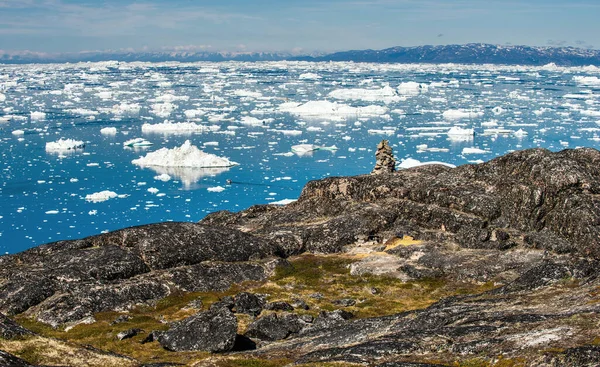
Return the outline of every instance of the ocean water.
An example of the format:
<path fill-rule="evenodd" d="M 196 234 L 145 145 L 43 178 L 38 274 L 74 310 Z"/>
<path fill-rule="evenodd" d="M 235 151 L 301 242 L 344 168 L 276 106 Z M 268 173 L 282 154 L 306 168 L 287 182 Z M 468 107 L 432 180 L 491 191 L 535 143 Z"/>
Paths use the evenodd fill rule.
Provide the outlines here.
<path fill-rule="evenodd" d="M 307 181 L 331 176 L 368 174 L 374 165 L 376 143 L 388 138 L 398 160 L 439 161 L 455 165 L 476 164 L 517 149 L 543 147 L 552 150 L 600 146 L 600 69 L 591 66 L 582 68 L 473 65 L 416 65 L 279 62 L 251 63 L 106 63 L 0 66 L 0 254 L 17 252 L 43 243 L 83 237 L 125 227 L 162 221 L 196 221 L 217 210 L 241 210 L 250 206 L 297 198 Z M 139 167 L 131 161 L 161 148 L 174 149 L 188 140 L 203 151 L 240 163 L 225 169 Z M 142 132 L 142 125 L 167 122 L 194 122 L 196 131 Z M 63 138 L 84 141 L 85 148 L 65 151 L 46 151 L 46 144 Z M 292 153 L 292 146 L 301 144 L 338 148 L 301 154 Z M 86 196 L 107 190 L 119 195 L 100 202 L 86 201 Z M 142 137 L 154 145 L 132 149 L 122 146 L 126 140 Z M 452 128 L 473 129 L 473 134 L 454 136 L 447 133 Z M 115 127 L 116 134 L 100 133 L 106 127 Z"/>

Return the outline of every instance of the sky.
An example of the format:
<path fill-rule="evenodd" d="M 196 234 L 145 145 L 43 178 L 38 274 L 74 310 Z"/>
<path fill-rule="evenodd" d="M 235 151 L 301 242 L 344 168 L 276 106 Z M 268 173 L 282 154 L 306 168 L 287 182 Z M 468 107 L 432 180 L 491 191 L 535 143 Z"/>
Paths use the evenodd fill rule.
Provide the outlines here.
<path fill-rule="evenodd" d="M 545 46 L 573 46 L 600 49 L 600 0 L 321 0 L 143 0 L 137 1 L 117 0 L 0 0 L 0 50 L 54 53 L 117 50 L 258 51 L 280 51 L 300 53 L 325 52 L 358 49 L 379 49 L 396 46 L 481 43 Z"/>

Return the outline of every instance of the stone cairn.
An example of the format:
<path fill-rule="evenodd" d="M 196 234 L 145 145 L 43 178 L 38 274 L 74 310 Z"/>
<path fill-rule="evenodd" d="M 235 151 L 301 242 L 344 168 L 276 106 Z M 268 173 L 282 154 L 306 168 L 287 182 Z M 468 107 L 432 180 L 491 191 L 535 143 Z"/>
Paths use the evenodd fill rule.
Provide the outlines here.
<path fill-rule="evenodd" d="M 371 174 L 378 174 L 391 173 L 395 171 L 395 167 L 396 163 L 393 153 L 392 149 L 389 144 L 388 140 L 383 140 L 377 145 L 377 150 L 375 154 L 376 159 L 376 163 L 374 168 Z"/>

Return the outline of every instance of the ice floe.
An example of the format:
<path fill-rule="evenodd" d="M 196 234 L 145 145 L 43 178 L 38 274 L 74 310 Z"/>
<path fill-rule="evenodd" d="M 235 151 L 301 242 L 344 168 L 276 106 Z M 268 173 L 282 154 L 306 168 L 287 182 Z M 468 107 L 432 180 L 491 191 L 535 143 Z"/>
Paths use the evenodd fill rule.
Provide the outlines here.
<path fill-rule="evenodd" d="M 443 162 L 434 161 L 424 162 L 411 158 L 407 158 L 402 160 L 398 165 L 397 163 L 397 168 L 401 169 L 405 169 L 422 166 L 427 165 L 442 165 L 448 167 L 453 168 L 457 167 L 455 165 Z"/>
<path fill-rule="evenodd" d="M 444 119 L 451 120 L 469 119 L 474 118 L 480 117 L 484 115 L 484 113 L 480 111 L 460 110 L 451 109 L 446 111 L 442 114 Z"/>
<path fill-rule="evenodd" d="M 464 149 L 463 147 L 462 153 L 463 155 L 468 154 L 487 154 L 491 152 L 479 148 L 471 147 L 465 147 Z"/>
<path fill-rule="evenodd" d="M 297 199 L 282 199 L 282 200 L 270 202 L 269 205 L 286 205 L 297 201 Z"/>
<path fill-rule="evenodd" d="M 53 142 L 47 142 L 45 146 L 46 151 L 66 151 L 78 149 L 85 147 L 85 142 L 72 139 L 65 139 L 61 138 L 60 140 Z"/>
<path fill-rule="evenodd" d="M 219 126 L 212 125 L 210 126 L 203 125 L 190 122 L 176 122 L 165 121 L 165 122 L 156 124 L 152 124 L 146 123 L 142 125 L 142 133 L 183 133 L 198 132 L 215 131 L 219 130 Z"/>
<path fill-rule="evenodd" d="M 95 193 L 86 195 L 85 200 L 90 202 L 97 203 L 106 201 L 118 197 L 118 194 L 112 191 L 107 190 Z"/>
<path fill-rule="evenodd" d="M 31 120 L 34 121 L 42 120 L 46 119 L 46 113 L 42 112 L 31 112 L 30 115 Z"/>
<path fill-rule="evenodd" d="M 152 143 L 147 140 L 143 138 L 135 138 L 126 141 L 123 143 L 124 147 L 144 147 L 153 145 L 153 143 Z"/>
<path fill-rule="evenodd" d="M 226 190 L 224 187 L 220 186 L 215 186 L 217 187 L 211 187 L 207 188 L 207 191 L 210 192 L 222 192 Z"/>
<path fill-rule="evenodd" d="M 117 133 L 117 128 L 113 127 L 105 127 L 100 130 L 101 134 L 108 135 L 116 135 Z"/>
<path fill-rule="evenodd" d="M 342 100 L 360 100 L 370 102 L 374 102 L 379 101 L 387 103 L 395 102 L 401 100 L 394 89 L 388 86 L 386 86 L 380 89 L 338 89 L 329 93 L 329 97 Z"/>
<path fill-rule="evenodd" d="M 397 88 L 398 93 L 402 95 L 417 95 L 428 90 L 427 86 L 416 82 L 402 82 Z"/>
<path fill-rule="evenodd" d="M 353 107 L 348 105 L 335 102 L 323 101 L 310 101 L 303 104 L 293 102 L 289 102 L 279 105 L 279 112 L 286 112 L 309 119 L 310 118 L 334 119 L 363 116 L 377 116 L 386 114 L 389 110 L 385 107 L 381 106 L 373 105 L 361 107 Z"/>

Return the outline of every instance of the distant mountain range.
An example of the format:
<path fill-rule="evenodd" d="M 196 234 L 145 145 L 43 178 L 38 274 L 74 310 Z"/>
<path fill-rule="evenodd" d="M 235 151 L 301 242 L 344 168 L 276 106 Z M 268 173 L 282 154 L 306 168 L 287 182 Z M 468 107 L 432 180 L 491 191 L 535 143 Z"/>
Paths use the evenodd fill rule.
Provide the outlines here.
<path fill-rule="evenodd" d="M 571 47 L 544 47 L 480 44 L 466 44 L 462 45 L 419 46 L 413 47 L 396 47 L 379 50 L 356 50 L 318 55 L 293 55 L 288 53 L 246 52 L 209 52 L 205 51 L 193 52 L 186 51 L 166 52 L 92 52 L 53 54 L 26 52 L 0 53 L 0 63 L 14 64 L 35 63 L 91 62 L 112 60 L 129 62 L 138 61 L 157 62 L 174 61 L 185 62 L 208 61 L 278 61 L 282 60 L 303 61 L 343 61 L 389 63 L 448 63 L 481 64 L 542 65 L 553 63 L 563 66 L 571 66 L 600 65 L 600 50 Z"/>

